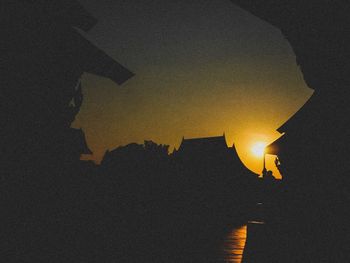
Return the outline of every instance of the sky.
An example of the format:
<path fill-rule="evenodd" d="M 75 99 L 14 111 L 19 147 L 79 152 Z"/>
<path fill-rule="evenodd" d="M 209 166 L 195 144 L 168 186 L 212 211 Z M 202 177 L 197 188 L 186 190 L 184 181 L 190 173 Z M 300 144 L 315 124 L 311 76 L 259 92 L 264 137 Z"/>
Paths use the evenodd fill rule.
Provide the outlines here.
<path fill-rule="evenodd" d="M 106 150 L 133 142 L 142 143 L 145 139 L 169 145 L 171 151 L 179 146 L 183 137 L 187 138 L 217 136 L 224 133 L 229 147 L 234 143 L 241 159 L 248 168 L 257 173 L 262 173 L 262 157 L 255 156 L 252 151 L 254 144 L 258 143 L 269 144 L 282 135 L 275 131 L 302 106 L 312 94 L 313 90 L 309 89 L 304 81 L 291 47 L 278 29 L 234 5 L 228 0 L 215 1 L 205 0 L 183 1 L 105 0 L 80 0 L 88 11 L 98 19 L 98 24 L 85 36 L 112 57 L 135 73 L 134 77 L 120 86 L 107 79 L 84 73 L 82 78 L 84 102 L 73 126 L 84 129 L 89 147 L 95 154 L 91 157 L 98 163 Z M 278 173 L 273 162 L 274 156 L 267 156 L 267 169 L 271 169 L 278 178 Z"/>

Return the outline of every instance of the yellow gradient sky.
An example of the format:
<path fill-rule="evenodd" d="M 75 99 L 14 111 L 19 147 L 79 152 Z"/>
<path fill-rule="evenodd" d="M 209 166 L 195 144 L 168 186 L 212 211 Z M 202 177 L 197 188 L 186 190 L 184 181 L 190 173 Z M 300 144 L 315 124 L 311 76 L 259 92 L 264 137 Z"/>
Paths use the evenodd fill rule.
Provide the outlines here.
<path fill-rule="evenodd" d="M 225 132 L 228 145 L 235 143 L 240 157 L 247 167 L 257 173 L 262 173 L 262 157 L 255 157 L 251 150 L 252 146 L 257 142 L 271 143 L 281 135 L 275 130 L 280 126 L 301 107 L 312 94 L 312 90 L 307 87 L 297 64 L 292 49 L 279 30 L 235 6 L 229 1 L 201 1 L 174 3 L 166 1 L 155 1 L 146 5 L 142 1 L 130 0 L 120 6 L 110 1 L 81 1 L 99 20 L 99 24 L 86 36 L 117 60 L 135 72 L 136 76 L 121 87 L 106 79 L 87 74 L 82 77 L 84 97 L 82 108 L 73 126 L 84 128 L 88 143 L 94 154 L 93 159 L 99 161 L 106 150 L 133 142 L 141 143 L 145 140 L 152 140 L 158 143 L 169 144 L 171 150 L 179 145 L 182 138 L 217 136 Z M 273 163 L 274 158 L 270 155 L 267 159 L 267 168 L 277 173 Z"/>

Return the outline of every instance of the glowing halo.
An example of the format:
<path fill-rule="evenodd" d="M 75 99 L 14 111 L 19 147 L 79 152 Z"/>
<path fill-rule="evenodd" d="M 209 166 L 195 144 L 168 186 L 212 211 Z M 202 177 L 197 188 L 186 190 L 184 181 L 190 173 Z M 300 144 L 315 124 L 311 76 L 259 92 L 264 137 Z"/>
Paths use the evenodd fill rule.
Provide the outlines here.
<path fill-rule="evenodd" d="M 257 142 L 253 144 L 251 148 L 251 151 L 255 157 L 263 157 L 265 148 L 266 147 L 266 143 L 262 142 Z"/>

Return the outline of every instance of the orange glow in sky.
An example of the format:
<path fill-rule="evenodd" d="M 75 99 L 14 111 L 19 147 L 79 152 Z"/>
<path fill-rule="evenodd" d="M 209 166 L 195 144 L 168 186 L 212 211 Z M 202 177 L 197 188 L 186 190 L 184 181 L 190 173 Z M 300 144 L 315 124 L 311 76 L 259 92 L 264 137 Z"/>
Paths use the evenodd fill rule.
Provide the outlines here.
<path fill-rule="evenodd" d="M 255 157 L 262 158 L 264 153 L 264 150 L 266 146 L 266 143 L 262 142 L 255 142 L 251 148 L 251 151 Z"/>
<path fill-rule="evenodd" d="M 278 132 L 272 131 L 269 132 L 267 129 L 260 133 L 255 133 L 251 131 L 247 130 L 237 133 L 235 145 L 237 149 L 239 156 L 244 164 L 250 169 L 257 174 L 261 175 L 263 168 L 264 151 L 265 147 L 277 139 L 280 135 Z M 280 179 L 281 176 L 274 162 L 276 156 L 272 155 L 265 155 L 265 161 L 266 169 L 272 171 L 275 178 Z"/>
<path fill-rule="evenodd" d="M 255 173 L 261 174 L 263 167 L 263 147 L 271 143 L 281 136 L 276 130 L 286 121 L 307 101 L 313 91 L 307 87 L 292 49 L 280 30 L 233 5 L 230 1 L 223 1 L 220 5 L 213 1 L 206 1 L 204 5 L 199 1 L 191 1 L 180 7 L 176 2 L 170 12 L 160 12 L 158 0 L 154 4 L 148 3 L 146 11 L 138 0 L 139 9 L 130 4 L 130 9 L 116 8 L 101 17 L 101 22 L 88 35 L 93 42 L 119 62 L 137 74 L 120 87 L 110 80 L 86 74 L 82 77 L 84 100 L 73 126 L 84 130 L 87 142 L 94 154 L 89 158 L 99 163 L 107 149 L 111 149 L 134 142 L 142 144 L 144 140 L 151 140 L 159 144 L 168 144 L 171 152 L 180 145 L 183 136 L 187 138 L 221 136 L 224 132 L 229 148 L 234 144 L 243 163 Z M 274 177 L 281 178 L 274 164 L 275 156 L 266 155 L 266 169 L 272 170 Z M 106 25 L 119 25 L 110 27 Z"/>

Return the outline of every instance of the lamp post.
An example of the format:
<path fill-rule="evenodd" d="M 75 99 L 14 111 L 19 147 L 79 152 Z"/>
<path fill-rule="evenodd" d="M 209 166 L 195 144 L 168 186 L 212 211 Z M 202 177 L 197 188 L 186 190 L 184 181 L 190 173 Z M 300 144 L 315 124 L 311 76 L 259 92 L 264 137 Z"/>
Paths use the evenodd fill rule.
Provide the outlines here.
<path fill-rule="evenodd" d="M 263 164 L 262 177 L 265 178 L 267 172 L 266 167 L 265 157 L 266 153 L 265 155 L 265 151 L 264 149 L 263 158 Z"/>

